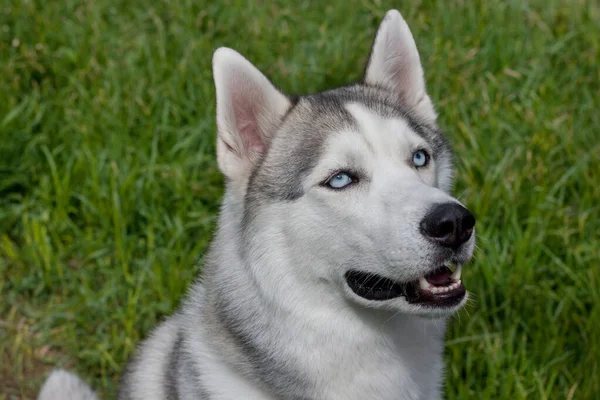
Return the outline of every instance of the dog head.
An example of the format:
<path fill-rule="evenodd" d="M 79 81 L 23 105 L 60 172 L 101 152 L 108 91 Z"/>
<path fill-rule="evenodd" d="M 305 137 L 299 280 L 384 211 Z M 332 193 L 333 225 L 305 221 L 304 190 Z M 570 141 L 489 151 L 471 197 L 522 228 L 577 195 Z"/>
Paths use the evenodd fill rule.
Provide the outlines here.
<path fill-rule="evenodd" d="M 475 240 L 473 215 L 449 194 L 452 178 L 451 153 L 447 141 L 436 124 L 436 113 L 426 90 L 421 62 L 412 34 L 399 12 L 392 10 L 387 13 L 376 35 L 362 82 L 353 85 L 293 99 L 280 92 L 248 61 L 233 50 L 221 48 L 214 54 L 213 65 L 217 96 L 218 164 L 227 179 L 229 201 L 238 204 L 246 260 L 251 260 L 256 276 L 276 275 L 276 291 L 286 292 L 292 288 L 322 288 L 318 294 L 304 290 L 305 295 L 336 296 L 354 304 L 414 314 L 437 316 L 451 314 L 466 302 L 467 293 L 460 279 L 461 265 L 472 257 Z"/>

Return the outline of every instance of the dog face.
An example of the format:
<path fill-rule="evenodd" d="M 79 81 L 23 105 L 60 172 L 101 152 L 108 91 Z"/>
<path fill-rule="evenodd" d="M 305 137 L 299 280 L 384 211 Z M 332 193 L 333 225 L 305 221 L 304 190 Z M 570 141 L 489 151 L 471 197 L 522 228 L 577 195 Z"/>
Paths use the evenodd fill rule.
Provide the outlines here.
<path fill-rule="evenodd" d="M 271 274 L 282 278 L 269 282 L 282 282 L 274 291 L 284 296 L 293 289 L 309 295 L 338 296 L 360 305 L 420 315 L 443 316 L 453 312 L 465 303 L 468 295 L 460 279 L 461 265 L 472 257 L 474 241 L 474 216 L 449 194 L 452 178 L 451 153 L 446 140 L 435 123 L 436 113 L 426 92 L 421 64 L 414 40 L 406 23 L 397 11 L 393 10 L 386 15 L 377 33 L 363 80 L 358 84 L 292 100 L 278 91 L 259 71 L 240 55 L 229 49 L 217 49 L 213 63 L 217 91 L 218 163 L 227 178 L 229 195 L 242 205 L 241 224 L 244 233 L 245 257 L 251 261 L 256 275 Z"/>

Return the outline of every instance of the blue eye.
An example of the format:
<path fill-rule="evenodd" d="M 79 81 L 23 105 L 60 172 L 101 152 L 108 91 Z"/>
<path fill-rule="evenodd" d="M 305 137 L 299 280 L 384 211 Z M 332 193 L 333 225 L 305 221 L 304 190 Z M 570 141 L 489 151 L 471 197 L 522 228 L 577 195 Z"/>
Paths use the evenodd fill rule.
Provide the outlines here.
<path fill-rule="evenodd" d="M 426 151 L 422 150 L 418 150 L 413 153 L 413 163 L 415 167 L 419 168 L 423 167 L 427 165 L 429 161 L 429 155 Z"/>
<path fill-rule="evenodd" d="M 340 172 L 330 178 L 326 183 L 326 184 L 332 188 L 336 189 L 340 189 L 345 187 L 350 184 L 354 181 L 352 177 L 348 174 L 343 172 Z"/>

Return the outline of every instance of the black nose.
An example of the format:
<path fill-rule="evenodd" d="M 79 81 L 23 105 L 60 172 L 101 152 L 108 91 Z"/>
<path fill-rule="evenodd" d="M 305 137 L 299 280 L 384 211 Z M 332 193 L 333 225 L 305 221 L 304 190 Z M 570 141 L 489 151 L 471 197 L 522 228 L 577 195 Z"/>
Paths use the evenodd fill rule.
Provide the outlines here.
<path fill-rule="evenodd" d="M 475 217 L 471 212 L 461 205 L 454 203 L 442 203 L 434 206 L 421 222 L 420 226 L 422 234 L 443 246 L 456 249 L 471 237 L 475 223 Z"/>

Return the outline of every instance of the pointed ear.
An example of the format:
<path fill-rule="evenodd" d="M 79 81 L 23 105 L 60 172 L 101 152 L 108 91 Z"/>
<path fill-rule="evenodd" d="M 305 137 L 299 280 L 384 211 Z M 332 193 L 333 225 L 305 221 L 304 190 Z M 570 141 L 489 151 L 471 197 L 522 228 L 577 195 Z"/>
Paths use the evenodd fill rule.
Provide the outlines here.
<path fill-rule="evenodd" d="M 436 114 L 430 99 L 426 93 L 424 75 L 415 41 L 406 22 L 397 10 L 389 10 L 380 25 L 373 44 L 363 80 L 365 84 L 382 87 L 395 93 L 402 105 L 414 110 L 427 118 L 436 119 Z"/>
<path fill-rule="evenodd" d="M 216 89 L 217 111 L 217 160 L 220 169 L 226 177 L 234 181 L 247 178 L 252 168 L 268 146 L 283 116 L 290 106 L 288 98 L 276 89 L 262 73 L 247 60 L 234 50 L 226 48 L 218 48 L 214 54 L 213 59 L 213 72 Z"/>

